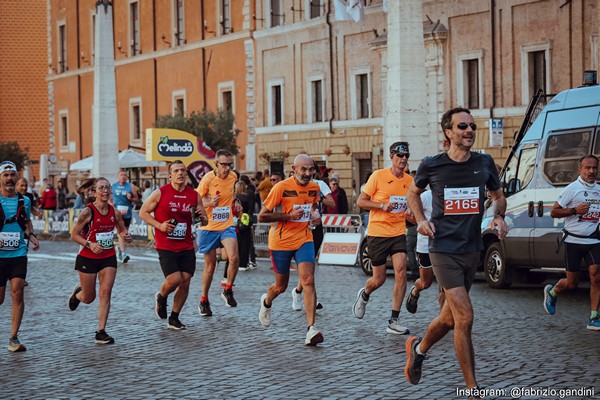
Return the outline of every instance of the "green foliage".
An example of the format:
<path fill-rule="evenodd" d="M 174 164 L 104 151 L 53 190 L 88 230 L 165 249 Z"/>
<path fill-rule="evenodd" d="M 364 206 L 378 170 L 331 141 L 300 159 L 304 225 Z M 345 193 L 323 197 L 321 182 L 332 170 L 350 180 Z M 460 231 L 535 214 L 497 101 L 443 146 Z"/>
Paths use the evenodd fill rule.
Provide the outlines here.
<path fill-rule="evenodd" d="M 156 128 L 165 128 L 182 130 L 201 138 L 205 144 L 215 151 L 222 149 L 229 150 L 232 154 L 236 155 L 240 152 L 237 144 L 237 140 L 240 130 L 234 128 L 235 116 L 228 110 L 221 109 L 215 114 L 213 111 L 205 110 L 198 112 L 194 111 L 189 116 L 177 115 L 176 116 L 166 115 L 160 116 L 156 122 Z"/>
<path fill-rule="evenodd" d="M 10 141 L 8 142 L 0 142 L 0 161 L 12 161 L 16 166 L 18 170 L 22 170 L 24 166 L 25 161 L 28 157 L 28 148 L 21 148 L 17 141 Z"/>

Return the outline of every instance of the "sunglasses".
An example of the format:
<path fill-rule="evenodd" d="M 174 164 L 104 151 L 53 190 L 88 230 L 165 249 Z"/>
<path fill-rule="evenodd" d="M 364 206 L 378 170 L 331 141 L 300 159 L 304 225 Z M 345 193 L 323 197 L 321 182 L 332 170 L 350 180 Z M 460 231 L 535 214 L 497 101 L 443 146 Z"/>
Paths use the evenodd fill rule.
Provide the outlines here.
<path fill-rule="evenodd" d="M 109 191 L 111 190 L 111 186 L 109 185 L 103 185 L 96 187 L 96 190 L 99 191 Z"/>
<path fill-rule="evenodd" d="M 406 157 L 408 160 L 410 157 L 410 153 L 406 152 L 402 152 L 404 153 L 394 153 L 394 157 L 395 156 L 399 158 L 403 158 Z"/>
<path fill-rule="evenodd" d="M 456 125 L 458 129 L 462 130 L 466 130 L 470 126 L 472 130 L 475 131 L 477 130 L 477 125 L 474 123 L 469 123 L 461 122 Z"/>
<path fill-rule="evenodd" d="M 218 162 L 218 164 L 223 166 L 231 168 L 232 167 L 234 163 L 233 162 L 229 163 L 224 163 Z"/>
<path fill-rule="evenodd" d="M 271 178 L 270 181 L 273 182 L 280 180 L 276 178 Z"/>

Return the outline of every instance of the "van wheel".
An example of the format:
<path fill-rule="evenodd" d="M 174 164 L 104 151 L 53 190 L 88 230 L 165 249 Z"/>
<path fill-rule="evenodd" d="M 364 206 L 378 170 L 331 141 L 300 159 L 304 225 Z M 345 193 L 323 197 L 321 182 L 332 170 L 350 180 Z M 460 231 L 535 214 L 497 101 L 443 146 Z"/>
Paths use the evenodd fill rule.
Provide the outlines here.
<path fill-rule="evenodd" d="M 367 246 L 367 242 L 366 237 L 361 243 L 359 254 L 359 260 L 360 266 L 362 270 L 366 275 L 371 276 L 373 272 L 372 262 L 369 256 Z"/>
<path fill-rule="evenodd" d="M 512 268 L 507 267 L 502 248 L 499 242 L 494 242 L 486 250 L 484 261 L 484 270 L 487 283 L 491 288 L 502 289 L 510 287 L 512 283 Z"/>

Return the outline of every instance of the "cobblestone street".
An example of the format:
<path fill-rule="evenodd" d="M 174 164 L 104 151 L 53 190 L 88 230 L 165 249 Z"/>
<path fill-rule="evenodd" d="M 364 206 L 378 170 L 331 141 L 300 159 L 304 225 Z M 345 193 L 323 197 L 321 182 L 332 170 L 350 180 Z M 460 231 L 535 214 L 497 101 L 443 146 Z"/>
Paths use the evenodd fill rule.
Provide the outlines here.
<path fill-rule="evenodd" d="M 180 318 L 188 326 L 186 331 L 171 331 L 155 316 L 153 296 L 163 279 L 155 252 L 151 249 L 131 248 L 132 261 L 119 268 L 107 330 L 115 338 L 116 344 L 103 346 L 94 344 L 96 326 L 97 300 L 90 305 L 81 304 L 74 313 L 66 305 L 72 287 L 79 281 L 73 267 L 77 247 L 72 243 L 43 241 L 40 253 L 30 252 L 26 306 L 20 337 L 29 350 L 23 353 L 0 352 L 0 368 L 5 372 L 0 387 L 0 398 L 92 398 L 323 399 L 438 399 L 463 398 L 456 395 L 463 382 L 453 349 L 452 334 L 446 337 L 430 351 L 425 362 L 421 383 L 413 386 L 406 382 L 403 371 L 406 359 L 404 348 L 406 337 L 386 334 L 392 279 L 371 296 L 364 320 L 355 320 L 351 310 L 357 291 L 364 285 L 366 278 L 359 268 L 319 265 L 316 280 L 319 299 L 325 306 L 317 315 L 317 326 L 324 334 L 325 342 L 315 348 L 304 346 L 305 313 L 292 311 L 289 290 L 273 302 L 273 325 L 265 330 L 258 321 L 259 299 L 273 279 L 268 261 L 262 259 L 257 270 L 239 272 L 235 288 L 238 308 L 227 308 L 220 297 L 219 279 L 215 277 L 210 295 L 213 317 L 200 317 L 197 310 L 200 293 L 201 261 L 191 286 L 190 296 Z M 575 292 L 561 296 L 554 316 L 547 315 L 542 308 L 542 285 L 518 286 L 509 290 L 492 290 L 483 282 L 477 282 L 471 291 L 476 314 L 473 336 L 476 353 L 477 373 L 481 387 L 506 391 L 491 398 L 511 398 L 511 387 L 545 387 L 555 389 L 593 388 L 595 396 L 572 396 L 566 398 L 599 398 L 600 386 L 594 388 L 600 363 L 599 333 L 585 330 L 589 311 L 589 283 Z M 418 313 L 413 316 L 402 309 L 401 320 L 415 334 L 422 335 L 437 311 L 436 285 L 421 295 Z M 9 292 L 0 309 L 0 337 L 5 350 L 10 332 L 10 296 Z M 559 398 L 559 394 L 525 396 L 521 398 Z M 297 274 L 291 273 L 290 288 L 298 282 Z"/>

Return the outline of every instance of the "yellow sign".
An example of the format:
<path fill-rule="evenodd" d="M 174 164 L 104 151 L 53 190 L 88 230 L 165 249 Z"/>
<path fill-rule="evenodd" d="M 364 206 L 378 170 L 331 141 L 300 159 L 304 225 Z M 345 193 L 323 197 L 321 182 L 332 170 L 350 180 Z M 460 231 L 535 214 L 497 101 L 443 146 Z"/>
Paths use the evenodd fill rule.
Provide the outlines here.
<path fill-rule="evenodd" d="M 187 167 L 189 171 L 196 179 L 198 183 L 203 176 L 215 168 L 216 155 L 214 151 L 204 143 L 201 138 L 195 136 L 187 132 L 174 129 L 168 129 L 150 128 L 146 130 L 146 160 L 151 161 L 164 161 L 171 162 L 177 160 L 182 161 Z"/>

